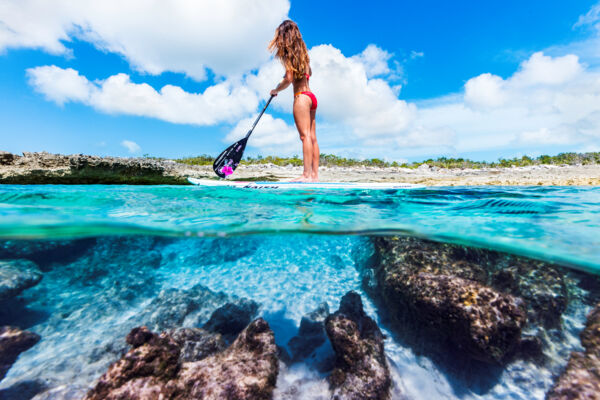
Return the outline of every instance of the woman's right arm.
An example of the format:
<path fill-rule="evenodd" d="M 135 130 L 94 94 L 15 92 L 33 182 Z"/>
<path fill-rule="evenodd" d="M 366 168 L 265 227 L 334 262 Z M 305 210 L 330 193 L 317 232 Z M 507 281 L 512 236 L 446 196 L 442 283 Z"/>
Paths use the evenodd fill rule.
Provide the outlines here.
<path fill-rule="evenodd" d="M 286 71 L 286 73 L 283 78 L 281 82 L 279 83 L 275 89 L 271 90 L 270 95 L 275 96 L 281 91 L 287 88 L 293 81 L 293 75 L 291 71 Z"/>

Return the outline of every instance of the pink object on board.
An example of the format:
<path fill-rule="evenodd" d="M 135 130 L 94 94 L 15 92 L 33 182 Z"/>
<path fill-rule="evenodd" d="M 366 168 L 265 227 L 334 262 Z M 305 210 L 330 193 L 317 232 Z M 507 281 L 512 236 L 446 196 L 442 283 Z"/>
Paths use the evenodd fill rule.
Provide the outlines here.
<path fill-rule="evenodd" d="M 223 166 L 221 170 L 221 174 L 222 173 L 227 176 L 233 174 L 233 168 L 232 170 L 231 166 Z"/>

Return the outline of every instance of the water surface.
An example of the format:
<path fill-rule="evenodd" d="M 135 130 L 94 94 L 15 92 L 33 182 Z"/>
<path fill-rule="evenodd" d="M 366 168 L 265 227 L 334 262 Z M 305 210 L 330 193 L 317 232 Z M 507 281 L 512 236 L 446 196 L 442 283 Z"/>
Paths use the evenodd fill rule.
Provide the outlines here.
<path fill-rule="evenodd" d="M 395 191 L 270 191 L 170 186 L 32 186 L 0 185 L 0 257 L 29 257 L 39 265 L 44 277 L 39 284 L 25 291 L 0 314 L 0 324 L 13 324 L 41 334 L 41 341 L 22 355 L 0 384 L 0 400 L 27 399 L 46 388 L 68 386 L 82 394 L 127 347 L 123 339 L 131 328 L 145 324 L 158 331 L 168 326 L 200 326 L 220 302 L 208 303 L 178 321 L 176 317 L 197 290 L 251 299 L 260 304 L 260 315 L 271 324 L 277 343 L 284 347 L 297 332 L 301 317 L 325 302 L 335 312 L 343 295 L 351 289 L 361 294 L 367 313 L 376 320 L 386 337 L 385 348 L 396 391 L 411 399 L 542 399 L 572 352 L 581 348 L 578 337 L 590 307 L 582 300 L 588 294 L 570 277 L 566 277 L 571 300 L 559 328 L 542 330 L 547 342 L 547 364 L 521 359 L 492 374 L 462 376 L 415 352 L 396 338 L 382 311 L 363 290 L 361 272 L 373 262 L 375 250 L 370 235 L 408 235 L 461 245 L 472 245 L 553 262 L 597 274 L 600 270 L 600 188 L 558 187 L 466 187 Z M 315 367 L 319 360 L 308 360 L 280 371 L 275 399 L 327 399 L 330 395 L 325 375 Z M 44 251 L 46 241 L 60 239 L 59 251 Z M 331 347 L 319 350 L 322 357 L 331 356 Z"/>
<path fill-rule="evenodd" d="M 0 187 L 0 238 L 45 238 L 91 236 L 118 234 L 148 234 L 174 236 L 225 236 L 264 233 L 389 234 L 408 234 L 443 241 L 481 246 L 566 264 L 596 272 L 600 269 L 600 187 L 466 187 L 387 191 L 280 191 L 170 186 L 31 186 L 5 185 Z"/>

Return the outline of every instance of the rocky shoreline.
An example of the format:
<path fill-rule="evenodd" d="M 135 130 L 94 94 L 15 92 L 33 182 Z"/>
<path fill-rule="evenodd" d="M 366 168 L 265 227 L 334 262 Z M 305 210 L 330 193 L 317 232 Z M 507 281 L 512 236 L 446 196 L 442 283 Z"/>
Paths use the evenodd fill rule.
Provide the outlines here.
<path fill-rule="evenodd" d="M 82 155 L 60 155 L 43 152 L 35 153 L 26 152 L 21 155 L 0 151 L 0 184 L 162 184 L 183 185 L 188 184 L 186 177 L 205 178 L 215 178 L 210 166 L 193 166 L 182 164 L 169 160 L 156 160 L 144 158 L 125 158 Z M 561 166 L 545 165 L 511 168 L 451 169 L 442 169 L 423 165 L 416 169 L 403 168 L 353 167 L 320 167 L 320 177 L 322 181 L 356 182 L 401 182 L 422 184 L 434 186 L 487 185 L 566 185 L 595 186 L 600 185 L 600 165 Z M 241 165 L 235 172 L 235 180 L 288 180 L 301 175 L 301 167 L 283 167 L 270 164 Z"/>
<path fill-rule="evenodd" d="M 19 318 L 31 301 L 48 292 L 43 290 L 36 296 L 25 296 L 56 274 L 69 280 L 71 286 L 84 288 L 104 285 L 106 292 L 90 295 L 113 315 L 120 307 L 130 305 L 141 292 L 150 296 L 135 313 L 110 323 L 110 337 L 89 337 L 91 348 L 71 354 L 83 358 L 71 362 L 98 364 L 104 373 L 100 376 L 86 372 L 86 365 L 79 364 L 79 377 L 90 376 L 86 387 L 67 381 L 37 381 L 37 374 L 45 368 L 65 368 L 60 359 L 54 367 L 39 364 L 10 389 L 0 390 L 0 399 L 54 400 L 84 398 L 89 400 L 134 398 L 153 399 L 287 399 L 304 398 L 296 385 L 284 390 L 278 386 L 279 378 L 302 365 L 312 367 L 327 384 L 327 399 L 403 399 L 401 377 L 393 377 L 386 348 L 390 342 L 381 328 L 390 329 L 393 338 L 418 355 L 427 357 L 446 374 L 462 379 L 478 377 L 496 382 L 501 374 L 540 366 L 552 372 L 552 384 L 544 387 L 547 399 L 592 399 L 598 396 L 600 385 L 600 278 L 555 265 L 494 251 L 434 242 L 415 237 L 371 237 L 375 253 L 359 271 L 366 296 L 350 290 L 339 300 L 339 309 L 331 314 L 327 302 L 303 317 L 296 335 L 284 346 L 276 344 L 277 331 L 262 317 L 270 312 L 255 301 L 212 291 L 198 284 L 188 289 L 164 289 L 155 294 L 157 284 L 151 274 L 162 263 L 160 249 L 173 241 L 157 238 L 103 238 L 72 241 L 0 242 L 0 325 L 11 319 L 16 326 L 0 326 L 0 381 L 23 352 L 34 351 L 49 332 L 26 329 L 31 323 Z M 591 310 L 581 334 L 581 346 L 566 337 L 568 314 L 574 309 Z M 58 316 L 42 316 L 60 324 L 73 323 L 80 310 L 63 308 Z M 93 260 L 108 259 L 127 265 L 138 261 L 142 267 L 120 270 Z M 378 305 L 379 322 L 369 315 L 362 304 L 368 297 Z M 60 265 L 69 256 L 69 270 Z"/>

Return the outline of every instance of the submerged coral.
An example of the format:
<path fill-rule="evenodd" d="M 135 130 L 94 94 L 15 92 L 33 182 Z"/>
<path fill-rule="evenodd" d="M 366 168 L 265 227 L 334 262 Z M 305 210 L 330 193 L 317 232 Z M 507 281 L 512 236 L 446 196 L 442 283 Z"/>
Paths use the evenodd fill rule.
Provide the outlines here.
<path fill-rule="evenodd" d="M 17 359 L 19 354 L 27 350 L 36 344 L 40 340 L 40 336 L 32 332 L 24 331 L 15 327 L 5 326 L 0 328 L 0 381 L 4 378 L 7 372 Z"/>
<path fill-rule="evenodd" d="M 193 335 L 186 334 L 182 341 L 181 333 L 175 332 L 175 337 L 168 333 L 154 334 L 144 327 L 133 329 L 127 337 L 127 342 L 134 347 L 120 360 L 109 368 L 96 385 L 86 396 L 86 400 L 104 400 L 130 398 L 159 399 L 196 399 L 215 398 L 249 400 L 270 398 L 275 385 L 278 372 L 278 364 L 273 333 L 264 319 L 257 319 L 245 328 L 231 346 L 224 350 L 214 348 L 215 354 L 203 353 L 189 360 L 181 359 L 181 353 L 185 342 L 193 342 L 202 334 L 198 331 Z"/>
<path fill-rule="evenodd" d="M 375 321 L 365 314 L 360 296 L 355 292 L 351 291 L 342 298 L 339 310 L 326 318 L 326 331 L 336 355 L 335 367 L 329 379 L 333 388 L 333 399 L 357 400 L 362 399 L 380 400 L 389 398 L 391 380 L 384 349 L 384 338 Z"/>
<path fill-rule="evenodd" d="M 38 267 L 33 262 L 26 260 L 16 260 L 4 261 L 0 260 L 0 302 L 16 296 L 26 289 L 36 285 L 42 278 L 42 274 Z"/>
<path fill-rule="evenodd" d="M 585 351 L 572 353 L 565 370 L 558 379 L 555 384 L 545 397 L 549 400 L 569 400 L 600 399 L 600 304 L 598 304 L 588 317 L 585 328 L 581 334 L 581 341 Z"/>

